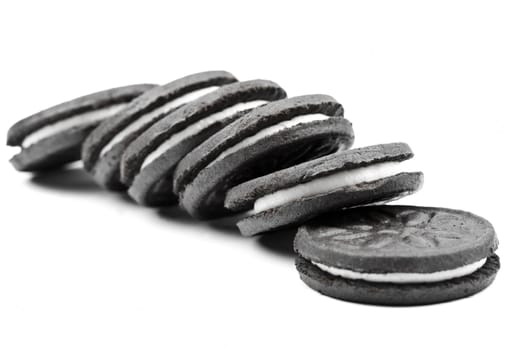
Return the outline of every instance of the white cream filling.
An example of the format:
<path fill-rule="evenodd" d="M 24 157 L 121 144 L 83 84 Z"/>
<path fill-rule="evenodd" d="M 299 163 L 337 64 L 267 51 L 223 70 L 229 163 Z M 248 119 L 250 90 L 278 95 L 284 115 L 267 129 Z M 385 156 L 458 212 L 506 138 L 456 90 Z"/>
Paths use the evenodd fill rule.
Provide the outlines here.
<path fill-rule="evenodd" d="M 141 170 L 160 156 L 172 147 L 187 138 L 198 133 L 209 126 L 218 121 L 226 119 L 239 112 L 257 107 L 268 102 L 264 100 L 256 100 L 247 102 L 239 103 L 216 113 L 210 115 L 190 125 L 181 131 L 174 134 L 160 145 L 145 158 L 141 166 Z"/>
<path fill-rule="evenodd" d="M 320 269 L 332 275 L 348 279 L 361 280 L 380 283 L 395 283 L 399 284 L 408 283 L 431 283 L 443 281 L 468 275 L 473 273 L 484 265 L 487 259 L 485 258 L 476 262 L 453 269 L 438 271 L 430 273 L 362 273 L 347 269 L 338 268 L 324 265 L 316 262 L 310 261 Z"/>
<path fill-rule="evenodd" d="M 277 133 L 285 129 L 290 128 L 299 124 L 304 123 L 314 122 L 315 121 L 329 119 L 330 117 L 326 115 L 320 114 L 308 114 L 295 117 L 289 120 L 283 121 L 274 125 L 268 127 L 261 130 L 255 134 L 242 140 L 242 141 L 229 148 L 225 150 L 212 162 L 208 166 L 219 160 L 224 158 L 229 155 L 245 147 L 249 146 L 266 137 Z"/>
<path fill-rule="evenodd" d="M 157 108 L 141 116 L 128 125 L 115 135 L 105 146 L 100 153 L 100 157 L 101 157 L 111 150 L 113 147 L 124 139 L 130 134 L 138 130 L 150 121 L 164 114 L 166 114 L 185 104 L 203 96 L 219 88 L 217 85 L 190 92 L 172 100 Z"/>
<path fill-rule="evenodd" d="M 302 184 L 297 185 L 268 194 L 257 199 L 254 204 L 253 212 L 254 214 L 292 202 L 299 199 L 329 192 L 343 187 L 356 185 L 362 183 L 370 182 L 399 174 L 406 171 L 406 162 L 385 162 L 354 169 L 341 171 L 318 178 Z"/>
<path fill-rule="evenodd" d="M 122 103 L 118 104 L 115 104 L 95 110 L 83 113 L 77 115 L 45 126 L 37 130 L 25 137 L 21 144 L 24 149 L 44 139 L 59 133 L 75 127 L 91 124 L 91 123 L 103 120 L 114 115 L 124 108 L 129 103 Z"/>

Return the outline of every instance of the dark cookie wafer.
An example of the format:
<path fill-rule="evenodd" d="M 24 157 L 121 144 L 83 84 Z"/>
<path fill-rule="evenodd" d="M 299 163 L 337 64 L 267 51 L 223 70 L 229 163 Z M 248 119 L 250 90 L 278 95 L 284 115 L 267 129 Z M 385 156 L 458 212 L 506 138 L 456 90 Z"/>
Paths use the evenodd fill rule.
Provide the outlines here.
<path fill-rule="evenodd" d="M 13 165 L 18 171 L 33 171 L 46 170 L 62 166 L 70 162 L 80 159 L 81 147 L 82 143 L 90 132 L 102 121 L 115 115 L 127 105 L 133 99 L 155 86 L 151 84 L 141 84 L 115 88 L 84 96 L 55 106 L 28 117 L 14 124 L 8 131 L 7 144 L 11 146 L 21 146 L 21 151 L 10 160 Z"/>
<path fill-rule="evenodd" d="M 393 143 L 348 150 L 329 155 L 245 182 L 231 189 L 226 195 L 225 206 L 234 211 L 249 211 L 249 216 L 242 219 L 237 224 L 242 234 L 248 236 L 293 225 L 297 225 L 320 214 L 343 208 L 393 200 L 417 191 L 423 182 L 423 174 L 418 172 L 407 172 L 400 163 L 413 157 L 412 149 L 405 143 Z"/>
<path fill-rule="evenodd" d="M 328 296 L 355 302 L 390 305 L 420 305 L 447 301 L 472 295 L 487 287 L 494 279 L 499 267 L 499 258 L 494 254 L 498 243 L 494 229 L 487 220 L 467 212 L 449 209 L 406 206 L 371 206 L 331 213 L 314 220 L 300 227 L 293 246 L 298 255 L 296 265 L 304 282 L 312 288 Z"/>
<path fill-rule="evenodd" d="M 331 97 L 324 95 L 307 95 L 274 102 L 253 110 L 221 130 L 185 157 L 178 165 L 174 177 L 174 191 L 180 193 L 182 206 L 193 216 L 199 218 L 212 218 L 230 214 L 235 212 L 224 208 L 224 199 L 227 191 L 232 187 L 246 181 L 293 165 L 347 148 L 353 143 L 354 136 L 351 123 L 343 117 L 343 107 Z"/>
<path fill-rule="evenodd" d="M 265 80 L 253 80 L 244 82 L 229 84 L 196 100 L 173 112 L 153 125 L 130 144 L 123 155 L 121 163 L 121 181 L 129 186 L 128 192 L 137 202 L 147 205 L 161 205 L 174 203 L 177 198 L 173 193 L 171 184 L 173 171 L 179 160 L 212 135 L 250 109 L 262 104 L 287 97 L 285 92 L 278 84 Z"/>
<path fill-rule="evenodd" d="M 97 183 L 106 188 L 116 190 L 126 188 L 120 181 L 120 161 L 123 153 L 127 146 L 145 130 L 157 121 L 183 105 L 196 99 L 226 84 L 236 82 L 236 78 L 230 73 L 223 71 L 208 71 L 187 76 L 150 90 L 136 99 L 118 114 L 102 123 L 92 132 L 83 145 L 82 158 L 85 169 L 93 175 Z"/>

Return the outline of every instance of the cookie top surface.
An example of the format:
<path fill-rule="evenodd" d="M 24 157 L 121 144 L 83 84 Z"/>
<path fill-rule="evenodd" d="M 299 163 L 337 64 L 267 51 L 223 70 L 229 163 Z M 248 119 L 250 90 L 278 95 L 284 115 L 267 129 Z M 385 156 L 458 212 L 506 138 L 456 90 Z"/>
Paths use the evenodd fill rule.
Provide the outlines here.
<path fill-rule="evenodd" d="M 342 117 L 344 112 L 342 105 L 330 96 L 317 94 L 315 95 L 306 95 L 284 99 L 272 102 L 254 109 L 229 125 L 211 137 L 181 160 L 175 172 L 174 179 L 174 188 L 178 191 L 182 191 L 187 184 L 197 175 L 199 171 L 215 160 L 221 153 L 244 139 L 253 135 L 262 129 L 297 116 L 309 114 L 323 114 L 329 116 Z"/>
<path fill-rule="evenodd" d="M 42 111 L 23 119 L 16 123 L 9 129 L 7 139 L 7 144 L 11 146 L 16 146 L 21 144 L 26 136 L 47 125 L 83 113 L 99 109 L 113 104 L 126 103 L 130 101 L 141 94 L 158 85 L 150 84 L 136 84 L 109 89 L 84 96 L 68 101 Z"/>
<path fill-rule="evenodd" d="M 497 239 L 492 225 L 486 220 L 471 213 L 451 209 L 408 206 L 369 206 L 331 213 L 314 220 L 299 228 L 293 247 L 299 255 L 311 261 L 338 268 L 347 269 L 359 272 L 376 273 L 406 272 L 427 273 L 453 269 L 473 263 L 491 255 L 497 247 Z"/>
<path fill-rule="evenodd" d="M 233 188 L 228 192 L 225 202 L 226 207 L 235 210 L 248 210 L 258 198 L 282 189 L 305 183 L 320 177 L 344 170 L 350 170 L 382 162 L 403 161 L 413 157 L 412 151 L 408 145 L 404 143 L 392 143 L 347 150 L 325 156 L 248 181 Z"/>
<path fill-rule="evenodd" d="M 132 181 L 134 176 L 139 170 L 142 163 L 149 153 L 153 151 L 171 136 L 197 121 L 239 103 L 245 103 L 250 101 L 263 100 L 271 101 L 280 99 L 286 97 L 286 92 L 276 83 L 266 80 L 250 80 L 226 85 L 174 111 L 154 124 L 130 144 L 122 157 L 121 168 L 122 181 L 129 185 Z"/>
<path fill-rule="evenodd" d="M 146 92 L 132 102 L 116 116 L 105 121 L 95 130 L 86 141 L 83 147 L 83 160 L 86 168 L 91 169 L 96 161 L 100 153 L 107 143 L 111 141 L 114 136 L 131 123 L 139 118 L 143 115 L 151 112 L 165 105 L 169 102 L 191 92 L 213 86 L 217 87 L 238 81 L 231 73 L 224 71 L 207 71 L 186 76 L 161 86 L 158 86 Z M 137 132 L 131 133 L 130 137 L 133 137 L 142 130 L 138 130 Z M 158 115 L 154 119 L 160 119 L 163 115 Z M 149 126 L 146 122 L 144 126 Z"/>

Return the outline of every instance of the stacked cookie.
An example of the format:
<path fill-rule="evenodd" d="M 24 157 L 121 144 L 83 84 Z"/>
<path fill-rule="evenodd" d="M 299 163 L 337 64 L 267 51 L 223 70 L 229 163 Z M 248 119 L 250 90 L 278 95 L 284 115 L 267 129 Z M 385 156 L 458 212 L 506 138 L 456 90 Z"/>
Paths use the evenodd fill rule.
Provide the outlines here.
<path fill-rule="evenodd" d="M 308 95 L 287 98 L 285 90 L 275 83 L 267 80 L 238 81 L 232 74 L 220 70 L 187 76 L 164 85 L 142 84 L 111 89 L 76 99 L 40 112 L 15 124 L 8 132 L 8 145 L 21 147 L 21 151 L 10 160 L 18 171 L 40 171 L 61 167 L 73 161 L 82 160 L 84 167 L 102 187 L 116 191 L 126 191 L 138 204 L 151 206 L 178 205 L 196 219 L 210 219 L 235 215 L 240 218 L 237 225 L 242 235 L 250 236 L 292 227 L 299 227 L 295 242 L 297 269 L 306 284 L 324 294 L 349 301 L 393 305 L 409 305 L 442 302 L 474 294 L 490 284 L 499 268 L 496 234 L 488 221 L 469 213 L 439 208 L 405 207 L 378 205 L 415 193 L 423 184 L 423 173 L 409 170 L 405 165 L 414 153 L 405 143 L 385 144 L 353 149 L 354 131 L 339 102 L 327 95 Z"/>

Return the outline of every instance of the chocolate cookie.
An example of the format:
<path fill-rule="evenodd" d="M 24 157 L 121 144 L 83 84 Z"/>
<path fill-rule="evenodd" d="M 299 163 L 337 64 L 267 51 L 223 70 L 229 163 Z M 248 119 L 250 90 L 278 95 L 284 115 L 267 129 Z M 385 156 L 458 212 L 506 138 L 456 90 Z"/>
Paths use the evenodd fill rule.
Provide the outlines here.
<path fill-rule="evenodd" d="M 494 229 L 487 220 L 467 212 L 449 209 L 405 206 L 371 206 L 357 208 L 328 214 L 300 227 L 294 243 L 294 248 L 298 255 L 296 265 L 302 279 L 307 285 L 325 295 L 344 300 L 365 303 L 388 305 L 416 305 L 442 302 L 470 296 L 482 290 L 492 283 L 500 266 L 498 257 L 495 253 L 498 243 Z"/>
<path fill-rule="evenodd" d="M 85 141 L 82 151 L 82 158 L 85 169 L 93 175 L 97 183 L 106 188 L 116 190 L 120 190 L 125 188 L 120 179 L 120 163 L 122 155 L 129 144 L 154 123 L 168 114 L 185 104 L 216 90 L 221 86 L 231 83 L 236 82 L 236 78 L 230 73 L 223 71 L 210 71 L 187 76 L 164 85 L 153 88 L 136 99 L 116 116 L 105 121 L 96 128 Z"/>
<path fill-rule="evenodd" d="M 180 159 L 212 135 L 247 111 L 263 104 L 286 97 L 285 91 L 278 84 L 265 80 L 255 80 L 230 84 L 189 103 L 173 112 L 153 125 L 131 143 L 122 156 L 121 167 L 121 181 L 129 187 L 128 193 L 139 203 L 147 205 L 161 205 L 175 203 L 177 198 L 173 193 L 172 178 L 173 171 Z"/>
<path fill-rule="evenodd" d="M 251 111 L 215 134 L 186 156 L 178 165 L 174 177 L 174 192 L 180 192 L 181 204 L 192 216 L 199 218 L 214 218 L 230 214 L 237 211 L 238 207 L 224 208 L 224 201 L 227 191 L 234 186 L 257 177 L 347 148 L 353 143 L 354 136 L 351 123 L 343 117 L 343 108 L 335 99 L 325 95 L 308 95 L 283 100 L 267 104 Z"/>
<path fill-rule="evenodd" d="M 404 161 L 414 157 L 409 145 L 402 143 L 393 143 L 348 150 L 326 156 L 266 175 L 241 184 L 231 189 L 226 196 L 225 207 L 233 211 L 248 211 L 249 216 L 240 220 L 237 225 L 243 235 L 248 236 L 293 225 L 297 225 L 322 213 L 343 208 L 393 200 L 417 191 L 423 183 L 423 174 L 419 172 L 407 172 Z"/>
<path fill-rule="evenodd" d="M 28 117 L 14 124 L 8 131 L 7 142 L 8 146 L 21 146 L 21 151 L 10 160 L 14 167 L 20 171 L 36 171 L 53 169 L 80 159 L 81 147 L 82 143 L 90 132 L 102 121 L 113 116 L 123 109 L 133 99 L 155 86 L 151 84 L 140 84 L 114 88 L 85 96 L 57 105 Z"/>

